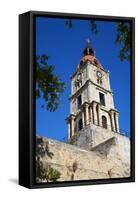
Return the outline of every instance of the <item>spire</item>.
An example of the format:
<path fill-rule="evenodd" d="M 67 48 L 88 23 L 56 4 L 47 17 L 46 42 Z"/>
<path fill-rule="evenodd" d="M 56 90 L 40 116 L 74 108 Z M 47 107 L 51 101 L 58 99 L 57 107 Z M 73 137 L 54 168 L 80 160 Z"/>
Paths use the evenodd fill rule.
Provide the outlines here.
<path fill-rule="evenodd" d="M 91 43 L 89 38 L 87 39 L 86 40 L 86 46 L 83 52 L 84 55 L 90 55 L 94 56 L 95 55 L 94 50 L 91 46 Z"/>
<path fill-rule="evenodd" d="M 92 46 L 90 44 L 90 39 L 88 39 L 90 38 L 86 39 L 86 46 L 88 47 Z"/>

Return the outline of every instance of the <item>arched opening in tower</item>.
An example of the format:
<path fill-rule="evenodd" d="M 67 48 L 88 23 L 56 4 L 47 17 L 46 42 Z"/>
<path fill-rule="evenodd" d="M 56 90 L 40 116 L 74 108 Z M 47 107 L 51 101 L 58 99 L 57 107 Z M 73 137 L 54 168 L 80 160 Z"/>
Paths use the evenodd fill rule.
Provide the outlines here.
<path fill-rule="evenodd" d="M 106 129 L 107 129 L 107 118 L 104 116 L 102 116 L 102 127 Z"/>

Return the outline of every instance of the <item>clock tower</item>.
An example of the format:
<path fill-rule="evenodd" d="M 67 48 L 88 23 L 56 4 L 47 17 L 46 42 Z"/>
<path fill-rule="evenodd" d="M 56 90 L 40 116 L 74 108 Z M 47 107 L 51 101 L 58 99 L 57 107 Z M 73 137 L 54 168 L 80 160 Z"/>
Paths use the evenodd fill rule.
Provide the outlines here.
<path fill-rule="evenodd" d="M 113 93 L 110 86 L 110 74 L 108 70 L 107 72 L 96 57 L 94 49 L 92 47 L 89 40 L 87 40 L 86 48 L 84 48 L 82 57 L 79 63 L 75 72 L 71 77 L 71 86 L 70 107 L 70 114 L 67 118 L 68 130 L 68 142 L 72 144 L 76 145 L 85 149 L 89 149 L 90 150 L 100 144 L 113 138 L 115 134 L 119 132 L 118 111 L 114 108 Z"/>

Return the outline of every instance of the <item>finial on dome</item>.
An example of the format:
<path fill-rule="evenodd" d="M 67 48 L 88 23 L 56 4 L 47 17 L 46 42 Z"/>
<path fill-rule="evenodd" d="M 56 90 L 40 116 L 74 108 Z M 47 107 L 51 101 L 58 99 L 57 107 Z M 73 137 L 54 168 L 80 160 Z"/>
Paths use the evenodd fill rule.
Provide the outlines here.
<path fill-rule="evenodd" d="M 85 56 L 86 55 L 93 55 L 94 57 L 94 50 L 91 46 L 90 39 L 88 39 L 90 38 L 86 39 L 86 46 L 83 52 Z"/>
<path fill-rule="evenodd" d="M 88 37 L 86 40 L 87 47 L 90 47 L 90 39 Z"/>

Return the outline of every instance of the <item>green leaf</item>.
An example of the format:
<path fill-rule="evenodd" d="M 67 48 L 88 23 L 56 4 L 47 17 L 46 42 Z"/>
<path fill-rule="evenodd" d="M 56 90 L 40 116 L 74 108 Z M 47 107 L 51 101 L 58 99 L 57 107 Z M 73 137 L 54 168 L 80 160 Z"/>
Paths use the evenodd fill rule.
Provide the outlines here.
<path fill-rule="evenodd" d="M 48 59 L 48 56 L 44 54 L 41 56 L 37 56 L 36 59 L 36 97 L 39 98 L 43 98 L 44 102 L 43 106 L 42 104 L 42 108 L 44 107 L 51 112 L 55 111 L 59 106 L 60 100 L 60 94 L 63 93 L 66 87 L 65 84 L 65 82 L 62 82 L 58 76 L 54 74 L 54 66 L 47 63 Z"/>

